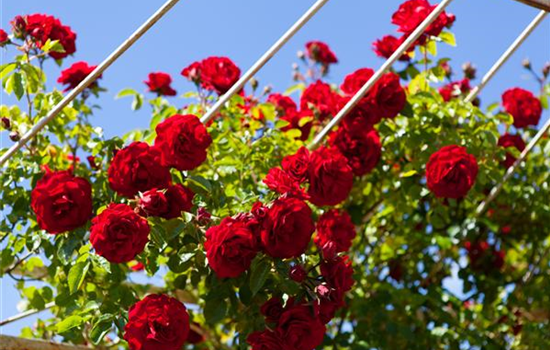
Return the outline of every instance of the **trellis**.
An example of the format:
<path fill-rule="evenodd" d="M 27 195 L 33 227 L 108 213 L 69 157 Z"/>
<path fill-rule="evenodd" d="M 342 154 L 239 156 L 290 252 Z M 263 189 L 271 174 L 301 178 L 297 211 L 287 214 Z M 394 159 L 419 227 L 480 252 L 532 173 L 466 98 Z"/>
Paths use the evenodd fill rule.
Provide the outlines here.
<path fill-rule="evenodd" d="M 0 158 L 0 168 L 19 150 L 30 140 L 34 137 L 70 103 L 91 84 L 157 22 L 177 4 L 180 0 L 168 0 L 127 39 L 117 48 L 89 75 L 74 89 L 63 98 L 45 117 L 40 120 L 9 149 Z M 376 83 L 411 46 L 424 32 L 427 27 L 438 17 L 453 0 L 443 0 L 407 39 L 399 47 L 326 126 L 319 132 L 307 148 L 314 149 L 334 127 L 348 114 Z M 256 62 L 206 113 L 200 120 L 205 123 L 212 119 L 227 102 L 239 91 L 329 0 L 317 0 Z M 466 98 L 464 102 L 472 102 L 503 65 L 521 45 L 525 40 L 544 19 L 550 10 L 550 0 L 515 0 L 528 5 L 542 10 L 500 57 L 482 79 L 480 84 L 472 90 Z M 65 344 L 0 335 L 0 350 L 84 350 L 90 347 Z M 501 182 L 495 186 L 487 197 L 478 207 L 475 213 L 476 217 L 482 215 L 526 157 L 550 128 L 550 118 L 530 142 L 515 162 L 507 171 Z M 0 326 L 16 321 L 37 313 L 44 310 L 30 310 L 1 321 Z M 176 291 L 176 297 L 185 302 L 195 302 L 186 291 Z M 158 292 L 161 288 L 154 286 L 135 286 L 147 289 L 151 293 Z M 34 273 L 34 277 L 45 276 L 47 272 L 39 270 Z M 48 303 L 44 309 L 54 307 L 55 303 Z"/>

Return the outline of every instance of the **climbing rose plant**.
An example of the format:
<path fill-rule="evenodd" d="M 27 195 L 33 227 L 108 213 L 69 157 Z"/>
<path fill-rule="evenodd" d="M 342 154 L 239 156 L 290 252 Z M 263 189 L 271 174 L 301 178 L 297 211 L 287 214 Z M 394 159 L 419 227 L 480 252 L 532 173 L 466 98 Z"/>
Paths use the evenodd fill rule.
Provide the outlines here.
<path fill-rule="evenodd" d="M 116 96 L 133 98 L 132 108 L 150 110 L 150 127 L 109 139 L 93 123 L 94 110 L 106 93 L 99 78 L 21 151 L 13 156 L 1 173 L 1 275 L 15 279 L 26 309 L 41 310 L 52 304 L 50 316 L 21 331 L 23 336 L 130 350 L 249 349 L 260 350 L 482 348 L 545 349 L 549 348 L 549 207 L 550 142 L 544 137 L 484 214 L 476 215 L 476 209 L 533 137 L 550 94 L 548 65 L 539 73 L 529 64 L 524 65 L 539 81 L 541 90 L 535 93 L 514 86 L 503 92 L 502 101 L 486 106 L 462 102 L 475 83 L 475 68 L 469 64 L 463 65 L 463 77 L 455 77 L 447 58 L 437 59 L 437 45 L 456 44 L 450 29 L 456 17 L 444 12 L 401 59 L 397 67 L 385 75 L 317 148 L 307 149 L 313 138 L 375 73 L 368 66 L 349 73 L 339 85 L 329 80 L 330 67 L 340 60 L 324 41 L 307 42 L 292 75 L 296 84 L 284 92 L 273 92 L 253 81 L 204 126 L 199 117 L 240 78 L 241 70 L 229 57 L 210 57 L 186 64 L 180 74 L 197 88 L 177 98 L 178 79 L 165 72 L 151 72 L 144 80 L 143 92 L 126 88 Z M 4 91 L 20 102 L 0 107 L 3 140 L 17 140 L 96 67 L 82 60 L 67 68 L 62 59 L 76 53 L 76 34 L 53 15 L 17 15 L 8 31 L 0 30 L 0 44 L 16 56 L 0 68 Z M 435 7 L 424 0 L 406 0 L 391 18 L 399 37 L 389 34 L 374 42 L 373 49 L 378 56 L 389 57 Z M 64 68 L 56 86 L 47 86 L 43 67 L 55 61 Z M 449 279 L 463 284 L 460 292 L 447 289 Z M 163 283 L 153 283 L 148 277 L 162 277 Z"/>

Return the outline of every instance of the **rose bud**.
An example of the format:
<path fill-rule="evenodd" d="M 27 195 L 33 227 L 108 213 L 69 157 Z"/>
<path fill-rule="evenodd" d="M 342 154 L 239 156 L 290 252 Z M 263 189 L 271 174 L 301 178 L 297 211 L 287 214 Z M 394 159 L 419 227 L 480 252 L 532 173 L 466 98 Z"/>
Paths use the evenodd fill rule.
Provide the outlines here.
<path fill-rule="evenodd" d="M 530 70 L 532 69 L 531 63 L 529 59 L 527 58 L 526 58 L 522 60 L 522 65 L 525 69 Z"/>
<path fill-rule="evenodd" d="M 250 79 L 250 84 L 254 92 L 257 89 L 259 84 L 257 79 L 253 78 Z"/>
<path fill-rule="evenodd" d="M 202 225 L 206 225 L 211 219 L 211 215 L 204 207 L 200 207 L 197 211 L 197 218 L 198 222 Z"/>
<path fill-rule="evenodd" d="M 16 131 L 12 131 L 11 133 L 10 131 L 9 137 L 12 141 L 16 142 L 20 140 L 20 134 Z"/>
<path fill-rule="evenodd" d="M 11 21 L 13 33 L 15 38 L 19 38 L 20 39 L 24 38 L 26 31 L 26 23 L 25 19 L 21 16 L 16 16 L 12 22 Z"/>
<path fill-rule="evenodd" d="M 477 70 L 474 65 L 473 65 L 469 62 L 467 62 L 463 64 L 462 68 L 465 78 L 472 80 L 475 79 L 477 71 Z"/>
<path fill-rule="evenodd" d="M 263 94 L 265 95 L 269 95 L 272 91 L 272 87 L 270 86 L 266 86 L 265 88 L 264 86 Z"/>
<path fill-rule="evenodd" d="M 11 129 L 11 123 L 10 119 L 6 117 L 2 117 L 0 121 L 1 121 L 1 124 L 4 129 L 9 130 Z"/>
<path fill-rule="evenodd" d="M 300 51 L 297 52 L 297 57 L 302 60 L 305 58 L 305 54 L 304 52 L 300 50 Z"/>
<path fill-rule="evenodd" d="M 294 281 L 298 283 L 302 283 L 307 277 L 307 273 L 303 267 L 302 265 L 296 265 L 290 268 L 289 277 Z"/>
<path fill-rule="evenodd" d="M 99 169 L 99 167 L 96 162 L 95 159 L 95 157 L 90 155 L 87 158 L 89 164 L 92 169 L 97 170 Z"/>

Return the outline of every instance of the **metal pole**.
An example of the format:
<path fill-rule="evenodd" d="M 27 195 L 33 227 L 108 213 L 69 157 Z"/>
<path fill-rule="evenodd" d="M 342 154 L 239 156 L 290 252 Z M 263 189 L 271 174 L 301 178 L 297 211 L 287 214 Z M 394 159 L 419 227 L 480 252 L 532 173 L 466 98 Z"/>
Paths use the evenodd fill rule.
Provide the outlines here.
<path fill-rule="evenodd" d="M 211 120 L 216 113 L 237 93 L 241 90 L 246 83 L 284 46 L 288 41 L 291 38 L 330 0 L 318 0 L 310 9 L 283 34 L 264 55 L 260 57 L 256 63 L 219 99 L 201 119 L 201 122 L 206 123 Z"/>
<path fill-rule="evenodd" d="M 74 89 L 69 93 L 43 118 L 36 123 L 28 132 L 23 135 L 19 141 L 15 144 L 5 153 L 0 158 L 0 168 L 16 152 L 26 144 L 31 139 L 37 134 L 73 100 L 85 89 L 92 83 L 113 63 L 139 39 L 157 22 L 172 8 L 180 1 L 178 0 L 169 0 L 161 7 L 144 23 L 126 40 L 116 49 L 89 75 Z"/>
<path fill-rule="evenodd" d="M 13 316 L 0 321 L 0 326 L 4 326 L 5 325 L 19 320 L 47 310 L 55 306 L 55 302 L 51 302 L 47 304 L 46 304 L 44 309 L 38 310 L 36 309 L 28 310 L 19 314 Z"/>
<path fill-rule="evenodd" d="M 75 345 L 58 343 L 48 341 L 31 339 L 20 338 L 4 335 L 0 335 L 0 349 L 3 350 L 91 350 L 92 348 L 84 346 Z M 93 349 L 105 349 L 107 348 L 101 347 L 96 347 Z"/>
<path fill-rule="evenodd" d="M 522 161 L 524 161 L 528 153 L 533 149 L 543 136 L 550 128 L 550 117 L 545 124 L 538 132 L 535 136 L 528 144 L 519 157 L 510 168 L 508 168 L 501 182 L 494 187 L 489 194 L 485 200 L 478 206 L 476 210 L 475 217 L 478 217 L 485 212 L 489 205 L 496 197 L 500 192 L 506 182 L 510 179 L 517 169 Z"/>
<path fill-rule="evenodd" d="M 543 21 L 547 14 L 543 9 L 524 30 L 516 39 L 511 45 L 502 55 L 485 75 L 482 79 L 479 85 L 472 89 L 468 95 L 465 99 L 465 102 L 472 102 L 486 85 L 513 54 L 522 44 L 529 36 L 539 24 Z"/>
<path fill-rule="evenodd" d="M 323 129 L 316 136 L 313 141 L 307 148 L 312 149 L 330 132 L 330 130 L 335 126 L 347 115 L 386 72 L 412 45 L 424 32 L 428 26 L 438 18 L 438 17 L 453 0 L 443 0 L 431 13 L 400 46 L 359 91 L 355 95 Z"/>

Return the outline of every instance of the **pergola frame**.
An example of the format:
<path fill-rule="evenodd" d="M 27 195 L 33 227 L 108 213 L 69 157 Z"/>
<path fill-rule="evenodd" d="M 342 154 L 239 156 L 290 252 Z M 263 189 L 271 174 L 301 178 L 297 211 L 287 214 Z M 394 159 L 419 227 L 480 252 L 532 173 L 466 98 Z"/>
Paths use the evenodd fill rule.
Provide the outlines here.
<path fill-rule="evenodd" d="M 61 101 L 11 148 L 0 157 L 0 167 L 31 139 L 35 136 L 73 100 L 92 83 L 113 63 L 175 5 L 180 0 L 169 0 L 158 10 L 124 42 L 116 49 L 86 78 Z M 383 75 L 414 42 L 422 35 L 424 31 L 444 10 L 454 0 L 443 0 L 398 49 L 394 53 L 319 134 L 314 139 L 308 147 L 313 148 L 325 137 L 328 132 L 342 120 L 368 92 Z M 319 0 L 246 72 L 240 80 L 200 119 L 204 123 L 208 121 L 280 50 L 296 32 L 300 30 L 329 0 Z M 550 0 L 515 0 L 520 2 L 543 10 L 520 35 L 497 61 L 482 80 L 482 84 L 471 92 L 464 101 L 471 102 L 479 94 L 482 89 L 531 33 L 542 21 L 550 10 Z M 0 350 L 87 350 L 89 347 L 58 343 L 0 335 Z M 550 119 L 540 130 L 527 146 L 513 165 L 509 168 L 501 182 L 495 186 L 485 201 L 480 204 L 476 211 L 476 216 L 482 215 L 492 200 L 498 195 L 504 184 L 513 174 L 527 155 L 550 128 Z M 0 322 L 1 326 L 37 313 L 44 310 L 30 310 Z M 159 292 L 159 287 L 150 287 L 149 292 Z M 51 302 L 46 309 L 55 307 Z M 184 300 L 188 296 L 180 295 Z"/>

